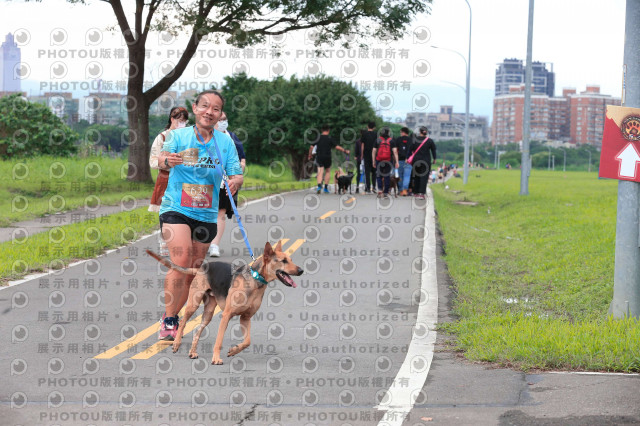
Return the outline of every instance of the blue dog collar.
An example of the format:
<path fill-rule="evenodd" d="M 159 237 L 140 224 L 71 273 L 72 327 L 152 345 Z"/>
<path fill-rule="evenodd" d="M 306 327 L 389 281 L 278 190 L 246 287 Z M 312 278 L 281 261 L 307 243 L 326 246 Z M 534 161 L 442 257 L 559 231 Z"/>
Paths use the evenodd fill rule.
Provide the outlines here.
<path fill-rule="evenodd" d="M 268 283 L 263 276 L 262 276 L 257 272 L 259 271 L 254 270 L 251 268 L 250 267 L 251 274 L 254 279 L 265 285 L 269 284 Z"/>

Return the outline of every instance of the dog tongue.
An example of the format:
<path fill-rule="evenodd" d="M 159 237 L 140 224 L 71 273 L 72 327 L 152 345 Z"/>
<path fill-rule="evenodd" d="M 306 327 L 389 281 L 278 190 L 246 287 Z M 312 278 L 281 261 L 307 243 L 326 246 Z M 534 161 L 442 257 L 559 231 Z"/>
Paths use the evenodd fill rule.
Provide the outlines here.
<path fill-rule="evenodd" d="M 285 275 L 285 280 L 294 288 L 296 288 L 297 287 L 295 282 L 293 280 L 289 275 Z"/>
<path fill-rule="evenodd" d="M 286 273 L 282 271 L 277 271 L 276 274 L 279 279 L 284 283 L 289 285 L 294 288 L 296 288 L 297 287 L 295 283 L 290 276 Z"/>

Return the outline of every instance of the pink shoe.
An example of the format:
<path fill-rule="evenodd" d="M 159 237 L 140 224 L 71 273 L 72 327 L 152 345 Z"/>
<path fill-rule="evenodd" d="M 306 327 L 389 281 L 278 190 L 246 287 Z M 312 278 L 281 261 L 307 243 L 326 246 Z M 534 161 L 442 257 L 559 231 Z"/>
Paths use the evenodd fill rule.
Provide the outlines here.
<path fill-rule="evenodd" d="M 160 329 L 158 335 L 158 340 L 172 341 L 175 340 L 179 323 L 177 317 L 165 317 L 166 314 L 163 314 L 161 321 Z"/>

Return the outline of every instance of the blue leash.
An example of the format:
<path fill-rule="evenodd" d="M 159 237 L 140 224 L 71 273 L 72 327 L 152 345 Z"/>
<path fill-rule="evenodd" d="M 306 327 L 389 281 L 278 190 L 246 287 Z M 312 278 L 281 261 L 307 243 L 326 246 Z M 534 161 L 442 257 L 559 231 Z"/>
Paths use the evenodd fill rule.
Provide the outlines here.
<path fill-rule="evenodd" d="M 249 251 L 251 258 L 255 261 L 254 254 L 249 243 L 247 235 L 243 225 L 242 226 L 241 217 L 237 210 L 236 205 L 233 199 L 233 196 L 228 183 L 228 177 L 225 170 L 222 164 L 222 157 L 216 142 L 214 134 L 215 129 L 212 133 L 212 138 L 217 155 L 220 164 L 220 169 L 216 168 L 220 174 L 225 185 L 230 201 L 232 207 L 235 215 L 237 219 L 239 227 L 243 236 L 245 244 Z M 198 136 L 202 141 L 202 143 L 213 162 L 213 156 L 206 145 L 203 138 L 199 132 L 196 126 L 194 127 Z"/>

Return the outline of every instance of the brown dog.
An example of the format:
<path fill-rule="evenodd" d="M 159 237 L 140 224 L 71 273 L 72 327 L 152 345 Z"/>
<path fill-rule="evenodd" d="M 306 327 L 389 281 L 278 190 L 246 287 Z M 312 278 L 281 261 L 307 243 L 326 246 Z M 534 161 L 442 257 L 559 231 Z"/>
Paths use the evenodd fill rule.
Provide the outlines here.
<path fill-rule="evenodd" d="M 389 192 L 390 196 L 393 189 L 394 193 L 394 194 L 397 199 L 398 195 L 398 186 L 399 178 L 395 177 L 395 175 L 393 172 L 390 177 L 390 187 Z"/>
<path fill-rule="evenodd" d="M 186 324 L 204 299 L 204 310 L 202 321 L 195 332 L 189 355 L 191 359 L 199 358 L 196 350 L 201 333 L 211 320 L 217 305 L 221 308 L 222 314 L 214 349 L 212 364 L 219 365 L 223 364 L 220 354 L 224 335 L 230 319 L 240 314 L 240 323 L 244 332 L 244 342 L 229 349 L 227 356 L 233 356 L 250 346 L 251 317 L 259 310 L 268 283 L 277 278 L 286 285 L 295 289 L 296 285 L 289 275 L 300 276 L 304 271 L 292 262 L 290 257 L 282 251 L 281 242 L 276 245 L 275 251 L 267 241 L 263 255 L 251 265 L 242 266 L 232 273 L 230 264 L 222 262 L 206 262 L 199 268 L 183 268 L 149 250 L 146 252 L 167 267 L 188 274 L 195 275 L 190 287 L 185 313 L 179 326 L 173 346 L 174 353 L 179 349 Z"/>

